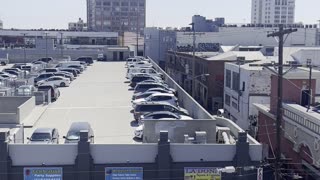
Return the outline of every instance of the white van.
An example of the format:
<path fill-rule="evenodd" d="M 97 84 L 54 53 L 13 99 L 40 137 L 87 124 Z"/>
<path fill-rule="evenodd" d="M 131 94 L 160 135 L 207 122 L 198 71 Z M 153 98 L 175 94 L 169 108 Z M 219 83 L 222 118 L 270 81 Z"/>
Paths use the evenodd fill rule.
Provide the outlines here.
<path fill-rule="evenodd" d="M 126 64 L 125 64 L 128 68 L 129 66 L 130 65 L 131 65 L 135 63 L 143 61 L 148 62 L 149 62 L 149 60 L 144 58 L 145 57 L 141 57 L 137 56 L 138 57 L 133 57 L 129 58 L 126 60 Z"/>
<path fill-rule="evenodd" d="M 157 72 L 155 69 L 151 68 L 129 68 L 128 67 L 127 72 L 126 78 L 129 79 L 131 79 L 132 78 L 134 74 L 155 74 L 160 76 L 161 78 L 162 76 L 162 74 Z"/>
<path fill-rule="evenodd" d="M 71 65 L 81 65 L 81 62 L 79 61 L 62 61 L 64 62 L 59 62 L 59 64 L 55 67 L 58 68 L 67 68 Z"/>

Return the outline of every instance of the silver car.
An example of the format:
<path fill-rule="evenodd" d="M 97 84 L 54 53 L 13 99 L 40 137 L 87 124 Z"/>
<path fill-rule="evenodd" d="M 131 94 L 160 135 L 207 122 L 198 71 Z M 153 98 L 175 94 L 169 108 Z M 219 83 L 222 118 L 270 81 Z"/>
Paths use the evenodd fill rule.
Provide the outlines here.
<path fill-rule="evenodd" d="M 29 140 L 28 144 L 59 144 L 59 134 L 57 129 L 55 128 L 38 128 L 33 132 L 32 136 L 27 138 Z"/>

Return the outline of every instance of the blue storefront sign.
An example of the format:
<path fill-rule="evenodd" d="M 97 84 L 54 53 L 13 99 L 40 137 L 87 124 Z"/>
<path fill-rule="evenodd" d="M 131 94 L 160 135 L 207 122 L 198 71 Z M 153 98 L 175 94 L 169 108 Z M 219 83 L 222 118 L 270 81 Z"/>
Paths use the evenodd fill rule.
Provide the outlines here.
<path fill-rule="evenodd" d="M 63 178 L 63 169 L 60 167 L 27 167 L 23 169 L 24 173 L 24 180 L 62 180 Z"/>
<path fill-rule="evenodd" d="M 109 167 L 105 168 L 105 180 L 143 180 L 143 168 L 141 167 Z"/>

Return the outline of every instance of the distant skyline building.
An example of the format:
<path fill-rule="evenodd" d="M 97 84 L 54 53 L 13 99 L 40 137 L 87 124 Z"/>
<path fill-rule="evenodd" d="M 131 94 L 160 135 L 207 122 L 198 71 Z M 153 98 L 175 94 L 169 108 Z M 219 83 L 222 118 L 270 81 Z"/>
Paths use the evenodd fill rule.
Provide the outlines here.
<path fill-rule="evenodd" d="M 198 15 L 194 15 L 192 18 L 192 22 L 194 23 L 194 27 L 196 32 L 214 32 L 218 31 L 219 27 L 225 24 L 225 18 L 215 18 L 214 22 L 212 19 L 206 19 L 206 17 Z"/>
<path fill-rule="evenodd" d="M 115 1 L 107 0 L 87 0 L 87 15 L 88 31 L 99 31 L 122 32 L 143 32 L 146 25 L 146 0 L 119 0 Z"/>
<path fill-rule="evenodd" d="M 3 22 L 4 21 L 0 20 L 0 29 L 3 29 Z"/>
<path fill-rule="evenodd" d="M 87 23 L 84 22 L 83 19 L 79 18 L 78 22 L 70 22 L 68 25 L 68 29 L 72 31 L 86 31 L 87 29 Z"/>
<path fill-rule="evenodd" d="M 295 22 L 295 0 L 252 0 L 251 21 L 252 24 L 294 24 Z"/>

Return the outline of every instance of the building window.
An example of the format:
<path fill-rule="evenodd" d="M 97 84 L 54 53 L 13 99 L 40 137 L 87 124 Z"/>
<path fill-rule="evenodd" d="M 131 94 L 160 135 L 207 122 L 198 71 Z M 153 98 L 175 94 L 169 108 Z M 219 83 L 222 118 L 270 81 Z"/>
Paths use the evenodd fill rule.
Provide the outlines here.
<path fill-rule="evenodd" d="M 232 107 L 235 109 L 238 109 L 238 104 L 237 103 L 233 101 L 232 103 Z"/>
<path fill-rule="evenodd" d="M 232 89 L 235 91 L 239 91 L 239 73 L 233 72 L 232 75 Z"/>
<path fill-rule="evenodd" d="M 229 106 L 230 106 L 231 97 L 229 95 L 225 94 L 225 104 Z"/>
<path fill-rule="evenodd" d="M 231 71 L 230 70 L 226 70 L 226 87 L 231 88 Z"/>

